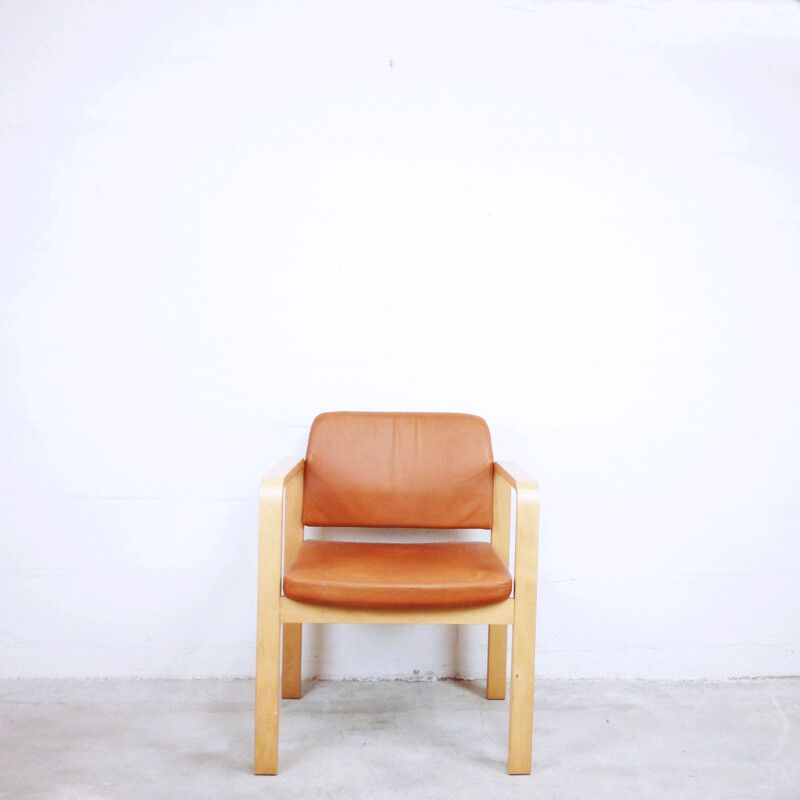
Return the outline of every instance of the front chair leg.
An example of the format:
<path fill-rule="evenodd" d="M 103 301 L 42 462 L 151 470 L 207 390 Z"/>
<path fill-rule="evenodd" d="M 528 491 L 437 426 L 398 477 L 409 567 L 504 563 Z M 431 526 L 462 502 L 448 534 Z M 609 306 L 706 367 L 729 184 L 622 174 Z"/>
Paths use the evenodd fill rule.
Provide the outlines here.
<path fill-rule="evenodd" d="M 278 740 L 281 642 L 280 615 L 282 536 L 282 511 L 283 478 L 273 476 L 262 481 L 260 500 L 259 523 L 259 560 L 258 571 L 255 703 L 255 735 L 254 770 L 256 774 L 277 774 L 278 760 Z"/>
<path fill-rule="evenodd" d="M 508 768 L 508 774 L 531 774 L 532 736 L 534 687 L 535 629 L 532 619 L 528 625 L 517 622 L 513 625 L 511 672 Z"/>
<path fill-rule="evenodd" d="M 278 759 L 279 692 L 280 674 L 280 624 L 276 606 L 275 611 L 259 609 L 259 633 L 257 647 L 256 671 L 255 726 L 255 774 L 277 775 Z"/>
<path fill-rule="evenodd" d="M 302 623 L 285 623 L 282 625 L 283 631 L 282 675 L 282 697 L 296 699 L 301 697 L 301 664 L 302 642 Z"/>

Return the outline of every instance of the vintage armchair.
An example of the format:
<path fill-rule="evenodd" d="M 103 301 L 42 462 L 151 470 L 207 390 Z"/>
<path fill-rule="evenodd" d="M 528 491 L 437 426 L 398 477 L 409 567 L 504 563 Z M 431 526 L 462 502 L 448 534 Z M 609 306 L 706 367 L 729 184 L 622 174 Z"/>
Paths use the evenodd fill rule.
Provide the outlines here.
<path fill-rule="evenodd" d="M 505 699 L 506 686 L 507 625 L 512 625 L 508 774 L 529 774 L 531 766 L 539 503 L 537 483 L 514 465 L 494 463 L 488 426 L 482 418 L 466 414 L 337 412 L 318 415 L 310 430 L 306 459 L 281 462 L 262 482 L 260 492 L 255 735 L 255 774 L 277 774 L 279 698 L 300 698 L 302 624 L 312 623 L 488 624 L 487 699 Z M 305 525 L 373 528 L 490 529 L 492 541 L 400 544 L 304 540 Z M 514 579 L 508 571 L 512 489 L 516 495 Z"/>

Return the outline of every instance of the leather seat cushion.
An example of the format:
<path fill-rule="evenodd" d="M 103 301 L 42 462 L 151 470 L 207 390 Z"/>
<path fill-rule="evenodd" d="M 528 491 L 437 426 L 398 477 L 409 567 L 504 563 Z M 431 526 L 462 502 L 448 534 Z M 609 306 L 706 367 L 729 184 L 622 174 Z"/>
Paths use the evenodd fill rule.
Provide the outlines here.
<path fill-rule="evenodd" d="M 284 575 L 283 588 L 285 596 L 298 601 L 324 605 L 375 608 L 426 608 L 459 607 L 496 603 L 509 598 L 512 586 L 512 578 L 507 568 L 488 542 L 473 542 L 403 544 L 387 543 L 327 542 L 306 539 Z"/>
<path fill-rule="evenodd" d="M 473 415 L 448 413 L 390 413 L 334 412 L 319 415 L 313 422 L 309 436 L 304 475 L 303 521 L 305 525 L 417 528 L 492 528 L 493 457 L 488 426 L 482 418 Z"/>

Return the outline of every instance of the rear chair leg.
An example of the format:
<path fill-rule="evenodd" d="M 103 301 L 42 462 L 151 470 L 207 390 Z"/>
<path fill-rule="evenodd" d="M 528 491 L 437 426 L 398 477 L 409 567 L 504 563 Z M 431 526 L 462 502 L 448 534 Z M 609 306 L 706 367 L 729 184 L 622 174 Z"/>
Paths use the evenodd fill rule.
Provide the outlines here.
<path fill-rule="evenodd" d="M 283 630 L 282 679 L 282 697 L 296 699 L 301 697 L 301 664 L 302 642 L 302 623 L 284 623 L 282 626 Z"/>
<path fill-rule="evenodd" d="M 507 625 L 489 625 L 487 680 L 487 690 L 486 695 L 487 699 L 494 699 L 501 700 L 505 699 L 506 693 L 507 638 Z"/>

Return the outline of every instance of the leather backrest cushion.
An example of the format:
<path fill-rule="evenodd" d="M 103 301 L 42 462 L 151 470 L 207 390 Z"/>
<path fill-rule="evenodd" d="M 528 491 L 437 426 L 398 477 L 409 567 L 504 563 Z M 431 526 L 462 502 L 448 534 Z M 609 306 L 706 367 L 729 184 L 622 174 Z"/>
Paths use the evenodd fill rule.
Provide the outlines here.
<path fill-rule="evenodd" d="M 303 524 L 314 526 L 415 527 L 420 528 L 492 528 L 493 457 L 488 427 L 481 417 L 464 414 L 335 412 L 320 415 L 313 422 L 309 437 L 304 476 Z"/>

